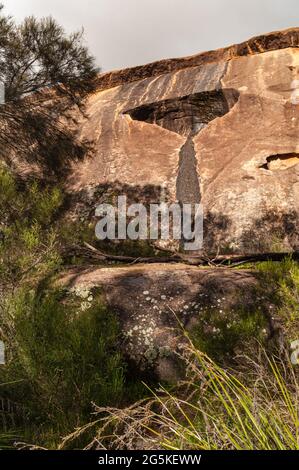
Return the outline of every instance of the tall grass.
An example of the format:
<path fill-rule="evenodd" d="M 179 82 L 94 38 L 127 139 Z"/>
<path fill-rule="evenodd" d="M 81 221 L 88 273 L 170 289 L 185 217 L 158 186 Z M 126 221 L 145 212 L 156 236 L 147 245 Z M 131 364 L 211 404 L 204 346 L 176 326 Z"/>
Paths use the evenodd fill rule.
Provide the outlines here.
<path fill-rule="evenodd" d="M 246 358 L 239 359 L 240 369 L 233 372 L 219 366 L 206 355 L 197 350 L 191 341 L 185 351 L 188 373 L 187 379 L 171 391 L 161 388 L 157 391 L 151 391 L 152 397 L 125 409 L 111 409 L 95 408 L 99 419 L 92 424 L 97 430 L 94 438 L 87 448 L 111 448 L 115 449 L 136 448 L 183 450 L 299 450 L 299 417 L 298 413 L 299 381 L 287 358 L 270 357 L 261 348 L 257 362 Z M 69 444 L 73 437 L 81 433 L 77 429 L 75 434 L 64 440 L 62 447 Z"/>
<path fill-rule="evenodd" d="M 162 413 L 157 415 L 156 422 L 160 431 L 154 431 L 161 446 L 170 449 L 181 449 L 190 448 L 197 449 L 272 450 L 299 449 L 298 383 L 292 371 L 288 370 L 288 381 L 286 380 L 285 371 L 273 358 L 265 357 L 266 361 L 265 368 L 261 370 L 261 364 L 251 363 L 256 375 L 249 382 L 218 366 L 207 356 L 192 348 L 190 352 L 194 355 L 193 376 L 195 380 L 186 384 L 189 389 L 189 394 L 186 399 L 177 394 L 168 393 L 164 390 L 162 396 L 154 395 L 161 408 Z"/>
<path fill-rule="evenodd" d="M 13 446 L 13 441 L 15 437 L 14 434 L 2 431 L 1 433 L 0 431 L 0 450 L 2 450 L 11 449 Z"/>

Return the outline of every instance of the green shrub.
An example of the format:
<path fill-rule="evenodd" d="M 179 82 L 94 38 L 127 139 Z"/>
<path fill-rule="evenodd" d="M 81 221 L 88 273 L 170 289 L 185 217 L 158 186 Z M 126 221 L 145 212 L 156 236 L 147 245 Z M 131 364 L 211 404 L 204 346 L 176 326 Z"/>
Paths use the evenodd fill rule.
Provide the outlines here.
<path fill-rule="evenodd" d="M 32 284 L 60 264 L 61 260 L 59 252 L 58 231 L 54 221 L 63 203 L 63 197 L 61 191 L 57 188 L 43 187 L 35 181 L 30 183 L 19 182 L 6 167 L 0 165 L 0 216 L 1 220 L 0 255 L 1 260 L 0 271 L 0 284 L 7 289 L 12 289 L 19 283 L 29 279 Z"/>
<path fill-rule="evenodd" d="M 5 393 L 12 400 L 23 405 L 31 434 L 34 427 L 39 434 L 38 442 L 43 431 L 49 440 L 49 433 L 57 439 L 61 432 L 83 423 L 92 411 L 92 400 L 105 405 L 121 402 L 124 384 L 124 363 L 116 348 L 119 335 L 118 323 L 114 315 L 105 308 L 97 298 L 84 312 L 76 302 L 60 292 L 50 292 L 37 295 L 33 292 L 20 291 L 18 295 L 10 298 L 6 303 L 6 315 L 14 318 L 13 325 L 14 334 L 13 345 L 9 345 L 8 356 L 8 364 L 0 369 L 1 382 L 9 383 L 7 387 L 3 386 L 0 393 Z"/>
<path fill-rule="evenodd" d="M 291 341 L 299 339 L 299 263 L 290 258 L 286 258 L 281 262 L 274 262 L 270 261 L 258 264 L 258 273 L 261 284 L 265 286 L 265 292 L 267 292 L 266 286 L 272 286 L 272 287 L 269 299 L 275 306 L 275 315 L 279 320 L 286 337 Z"/>

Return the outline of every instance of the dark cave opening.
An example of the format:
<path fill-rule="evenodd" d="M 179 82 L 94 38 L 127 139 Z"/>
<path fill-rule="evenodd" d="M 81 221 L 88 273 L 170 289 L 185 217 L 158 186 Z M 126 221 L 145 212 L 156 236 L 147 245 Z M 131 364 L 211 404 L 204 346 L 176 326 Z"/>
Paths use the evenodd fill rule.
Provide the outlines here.
<path fill-rule="evenodd" d="M 284 154 L 280 154 L 272 155 L 266 158 L 266 163 L 263 164 L 259 166 L 259 168 L 271 171 L 274 171 L 285 170 L 299 164 L 299 154 L 297 153 L 288 153 Z"/>
<path fill-rule="evenodd" d="M 151 124 L 155 124 L 168 130 L 187 137 L 191 133 L 194 135 L 213 120 L 226 114 L 238 100 L 239 95 L 237 91 L 232 90 L 216 90 L 205 92 L 192 94 L 177 98 L 160 101 L 140 106 L 125 112 L 124 114 L 129 114 L 133 120 L 143 121 Z"/>

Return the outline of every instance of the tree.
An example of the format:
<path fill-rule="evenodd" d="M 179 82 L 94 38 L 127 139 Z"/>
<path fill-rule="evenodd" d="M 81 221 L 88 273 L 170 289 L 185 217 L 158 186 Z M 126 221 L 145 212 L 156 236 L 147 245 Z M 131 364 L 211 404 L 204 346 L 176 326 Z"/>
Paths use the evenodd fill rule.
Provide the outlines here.
<path fill-rule="evenodd" d="M 65 118 L 69 119 L 69 110 L 76 106 L 83 112 L 84 98 L 95 88 L 98 71 L 91 56 L 83 42 L 83 31 L 67 35 L 62 27 L 51 17 L 38 20 L 33 17 L 28 17 L 19 25 L 10 17 L 3 15 L 3 5 L 0 5 L 0 80 L 5 86 L 5 104 L 0 106 L 0 157 L 10 164 L 15 164 L 17 159 L 32 159 L 40 165 L 51 169 L 53 174 L 67 170 L 69 159 L 82 158 L 88 151 L 88 146 L 76 141 L 72 125 L 65 125 Z"/>
<path fill-rule="evenodd" d="M 6 101 L 17 100 L 29 93 L 33 93 L 47 87 L 53 87 L 60 90 L 67 90 L 77 94 L 91 89 L 98 71 L 94 64 L 94 60 L 83 43 L 83 31 L 67 35 L 61 26 L 51 17 L 38 20 L 32 16 L 27 18 L 18 26 L 12 19 L 1 14 L 4 5 L 0 5 L 0 80 L 5 86 Z"/>

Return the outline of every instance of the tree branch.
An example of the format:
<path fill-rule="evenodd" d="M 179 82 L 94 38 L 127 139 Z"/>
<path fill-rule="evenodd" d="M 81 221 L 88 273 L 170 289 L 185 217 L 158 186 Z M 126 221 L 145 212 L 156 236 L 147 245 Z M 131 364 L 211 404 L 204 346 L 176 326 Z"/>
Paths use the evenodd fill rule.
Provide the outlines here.
<path fill-rule="evenodd" d="M 84 241 L 84 247 L 80 247 L 76 246 L 67 251 L 66 256 L 75 255 L 94 259 L 95 260 L 105 262 L 117 262 L 127 264 L 142 264 L 165 263 L 182 263 L 195 266 L 219 266 L 234 267 L 249 263 L 255 263 L 265 261 L 281 261 L 287 257 L 289 257 L 295 260 L 299 260 L 299 251 L 277 253 L 273 252 L 252 254 L 230 255 L 218 255 L 214 258 L 203 254 L 197 255 L 178 253 L 177 252 L 170 256 L 137 257 L 109 254 L 97 249 Z"/>

